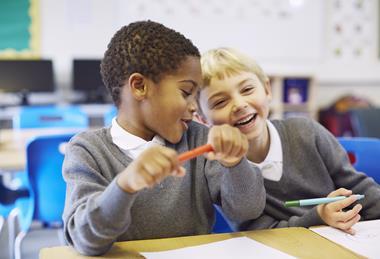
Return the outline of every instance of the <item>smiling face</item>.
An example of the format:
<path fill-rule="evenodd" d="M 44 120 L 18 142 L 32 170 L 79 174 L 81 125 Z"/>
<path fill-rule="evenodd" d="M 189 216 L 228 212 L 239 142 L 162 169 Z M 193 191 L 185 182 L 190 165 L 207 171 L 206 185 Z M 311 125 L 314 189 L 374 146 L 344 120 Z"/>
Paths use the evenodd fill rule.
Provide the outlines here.
<path fill-rule="evenodd" d="M 214 125 L 227 124 L 237 127 L 251 140 L 267 134 L 266 126 L 266 122 L 269 112 L 269 104 L 272 97 L 269 82 L 262 83 L 254 73 L 248 72 L 241 72 L 241 73 L 229 76 L 222 79 L 212 78 L 209 84 L 202 89 L 199 96 L 199 101 L 200 107 L 208 122 Z"/>
<path fill-rule="evenodd" d="M 183 134 L 188 129 L 188 124 L 192 119 L 193 114 L 196 109 L 196 104 L 195 99 L 197 91 L 201 81 L 201 70 L 199 57 L 188 57 L 174 74 L 163 76 L 161 80 L 157 83 L 147 79 L 147 94 L 141 102 L 140 110 L 141 114 L 140 132 L 139 136 L 148 140 L 157 134 L 172 143 L 179 142 Z"/>

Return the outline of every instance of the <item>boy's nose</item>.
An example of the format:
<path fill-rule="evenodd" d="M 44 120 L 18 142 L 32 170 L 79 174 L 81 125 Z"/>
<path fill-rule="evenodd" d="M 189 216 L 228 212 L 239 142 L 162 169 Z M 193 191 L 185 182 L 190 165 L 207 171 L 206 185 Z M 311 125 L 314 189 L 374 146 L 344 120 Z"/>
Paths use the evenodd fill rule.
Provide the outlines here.
<path fill-rule="evenodd" d="M 235 101 L 233 107 L 233 112 L 235 112 L 235 113 L 245 109 L 249 106 L 248 105 L 244 100 L 239 99 Z"/>
<path fill-rule="evenodd" d="M 192 114 L 193 113 L 197 111 L 197 105 L 196 101 L 191 101 L 189 104 L 189 110 Z"/>

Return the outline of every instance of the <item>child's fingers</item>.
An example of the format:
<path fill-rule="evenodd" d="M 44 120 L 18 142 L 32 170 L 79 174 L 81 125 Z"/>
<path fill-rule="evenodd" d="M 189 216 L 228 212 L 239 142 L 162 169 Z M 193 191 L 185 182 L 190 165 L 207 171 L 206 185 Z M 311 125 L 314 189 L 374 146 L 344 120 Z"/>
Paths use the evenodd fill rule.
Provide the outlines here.
<path fill-rule="evenodd" d="M 137 189 L 141 189 L 146 187 L 150 187 L 154 185 L 157 182 L 156 177 L 155 177 L 150 174 L 143 168 L 143 170 L 136 178 L 134 182 L 135 188 Z"/>
<path fill-rule="evenodd" d="M 248 139 L 247 139 L 246 135 L 240 133 L 240 131 L 238 132 L 239 136 L 239 146 L 238 153 L 234 156 L 240 157 L 244 156 L 247 153 L 249 145 L 248 143 Z"/>
<path fill-rule="evenodd" d="M 351 228 L 350 228 L 346 230 L 342 230 L 345 232 L 351 235 L 355 235 L 356 233 L 355 229 Z"/>
<path fill-rule="evenodd" d="M 338 222 L 337 224 L 337 228 L 341 229 L 346 231 L 347 230 L 351 229 L 353 225 L 354 225 L 359 221 L 361 217 L 360 214 L 357 214 L 355 217 L 346 222 Z"/>
<path fill-rule="evenodd" d="M 352 204 L 357 200 L 356 196 L 351 196 L 342 200 L 330 203 L 330 205 L 335 211 L 339 211 L 347 207 Z"/>
<path fill-rule="evenodd" d="M 123 171 L 118 178 L 118 183 L 121 188 L 128 192 L 135 192 L 142 189 L 147 187 L 151 187 L 163 180 L 162 179 L 171 174 L 171 172 L 179 169 L 179 163 L 176 152 L 166 147 L 159 146 L 155 146 L 150 148 L 146 150 Z M 180 174 L 184 174 L 181 171 Z"/>
<path fill-rule="evenodd" d="M 248 148 L 248 143 L 247 139 L 245 135 L 241 133 L 239 129 L 232 127 L 228 125 L 223 125 L 221 126 L 217 126 L 213 127 L 210 131 L 209 138 L 209 143 L 213 146 L 215 155 L 211 154 L 208 158 L 213 159 L 221 159 L 229 157 L 241 157 L 245 155 Z"/>
<path fill-rule="evenodd" d="M 234 151 L 233 151 L 232 155 L 235 157 L 241 157 L 245 155 L 248 149 L 248 141 L 246 135 L 242 134 L 239 129 L 235 128 L 234 129 L 233 134 L 233 138 L 235 141 Z"/>
<path fill-rule="evenodd" d="M 214 153 L 216 152 L 209 152 L 203 155 L 207 158 L 205 159 L 212 160 L 216 160 L 217 158 L 216 154 Z"/>
<path fill-rule="evenodd" d="M 161 165 L 156 162 L 150 161 L 148 162 L 143 164 L 142 166 L 142 170 L 141 174 L 144 175 L 146 174 L 151 176 L 154 180 L 156 182 L 160 181 L 161 177 L 162 177 L 163 171 Z"/>
<path fill-rule="evenodd" d="M 227 156 L 231 154 L 233 151 L 235 144 L 236 146 L 234 135 L 232 130 L 222 130 L 220 136 L 221 134 L 221 145 L 222 149 L 219 151 L 221 152 L 223 156 Z"/>
<path fill-rule="evenodd" d="M 164 160 L 169 163 L 170 167 L 168 172 L 169 174 L 173 171 L 178 169 L 180 167 L 180 163 L 178 159 L 178 155 L 177 152 L 171 149 L 167 148 L 165 148 L 162 153 L 163 159 Z"/>
<path fill-rule="evenodd" d="M 214 134 L 208 143 L 212 145 L 213 149 L 213 151 L 209 153 L 212 153 L 211 157 L 214 157 L 214 159 L 219 159 L 222 157 L 223 151 L 223 144 L 225 147 L 225 143 L 223 143 L 223 139 L 221 135 L 223 133 L 219 132 L 216 134 Z"/>
<path fill-rule="evenodd" d="M 243 144 L 240 131 L 239 133 L 238 131 L 240 130 L 233 128 L 235 129 L 231 131 L 231 147 L 226 154 L 227 155 L 231 157 L 239 157 L 239 153 L 240 155 L 242 151 L 242 146 Z"/>
<path fill-rule="evenodd" d="M 177 177 L 181 177 L 185 176 L 186 172 L 185 168 L 181 166 L 178 168 L 178 169 L 173 171 L 171 175 Z"/>
<path fill-rule="evenodd" d="M 154 163 L 156 164 L 157 168 L 157 173 L 162 174 L 160 175 L 166 176 L 170 174 L 179 168 L 179 163 L 177 158 L 176 160 L 176 155 L 175 153 L 173 157 L 163 154 L 161 154 L 156 157 Z"/>
<path fill-rule="evenodd" d="M 358 204 L 357 204 L 350 210 L 343 212 L 338 212 L 337 215 L 337 221 L 340 221 L 345 222 L 350 220 L 356 216 L 360 211 L 362 209 L 362 205 Z"/>
<path fill-rule="evenodd" d="M 146 183 L 150 186 L 156 183 L 160 182 L 160 181 L 162 177 L 161 171 L 162 172 L 161 166 L 157 164 L 147 163 L 142 166 L 142 170 L 141 175 L 145 180 L 146 178 Z"/>
<path fill-rule="evenodd" d="M 159 147 L 150 153 L 140 161 L 142 169 L 143 169 L 143 173 L 150 175 L 153 179 L 155 183 L 162 181 L 162 179 L 171 174 L 173 171 L 178 170 L 179 166 L 179 162 L 177 157 L 177 153 L 173 150 L 167 148 Z"/>
<path fill-rule="evenodd" d="M 222 127 L 224 126 L 215 126 L 211 128 L 208 137 L 208 143 L 211 144 L 214 150 L 215 156 L 218 156 L 223 149 L 223 145 L 222 140 L 223 142 L 223 137 L 222 135 L 223 131 Z"/>
<path fill-rule="evenodd" d="M 352 195 L 352 191 L 344 188 L 340 188 L 330 193 L 327 197 L 345 196 L 349 196 Z"/>

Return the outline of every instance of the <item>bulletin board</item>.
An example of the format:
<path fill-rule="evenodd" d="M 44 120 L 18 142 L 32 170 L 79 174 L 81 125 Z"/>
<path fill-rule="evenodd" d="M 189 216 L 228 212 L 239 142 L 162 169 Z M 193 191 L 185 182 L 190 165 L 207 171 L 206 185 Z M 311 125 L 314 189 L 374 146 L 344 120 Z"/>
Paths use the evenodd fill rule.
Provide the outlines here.
<path fill-rule="evenodd" d="M 164 0 L 136 0 L 132 1 L 120 1 L 120 15 L 122 24 L 127 24 L 133 21 L 150 19 L 161 23 L 182 33 L 193 41 L 196 46 L 203 52 L 209 49 L 219 47 L 233 47 L 253 56 L 260 61 L 309 62 L 318 62 L 323 54 L 325 38 L 325 30 L 323 21 L 325 16 L 325 1 L 302 1 L 277 0 L 265 1 L 243 0 L 216 0 L 212 1 L 194 0 L 189 1 L 183 0 L 176 1 Z"/>
<path fill-rule="evenodd" d="M 36 58 L 40 56 L 40 36 L 39 5 L 39 0 L 0 0 L 0 58 Z"/>
<path fill-rule="evenodd" d="M 359 62 L 363 61 L 376 62 L 378 49 L 376 35 L 380 35 L 376 30 L 377 22 L 374 18 L 379 17 L 380 14 L 375 6 L 377 6 L 376 0 L 358 0 L 352 1 L 338 0 L 328 1 L 328 25 L 326 29 L 327 31 L 327 54 L 329 59 L 333 60 L 342 61 Z"/>

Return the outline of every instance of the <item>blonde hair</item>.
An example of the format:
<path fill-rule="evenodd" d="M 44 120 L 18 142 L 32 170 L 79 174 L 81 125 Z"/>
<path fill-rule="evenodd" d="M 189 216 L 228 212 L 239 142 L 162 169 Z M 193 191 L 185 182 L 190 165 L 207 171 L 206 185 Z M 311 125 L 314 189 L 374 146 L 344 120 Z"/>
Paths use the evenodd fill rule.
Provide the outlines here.
<path fill-rule="evenodd" d="M 201 63 L 203 84 L 202 87 L 207 87 L 210 83 L 213 78 L 217 78 L 218 80 L 222 80 L 226 77 L 238 74 L 242 72 L 250 72 L 255 74 L 264 85 L 268 80 L 268 78 L 261 68 L 256 62 L 255 60 L 231 48 L 218 48 L 216 49 L 212 49 L 204 53 L 201 57 Z"/>

